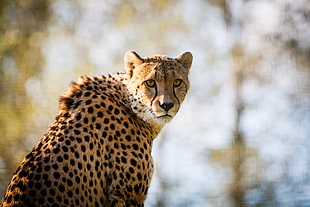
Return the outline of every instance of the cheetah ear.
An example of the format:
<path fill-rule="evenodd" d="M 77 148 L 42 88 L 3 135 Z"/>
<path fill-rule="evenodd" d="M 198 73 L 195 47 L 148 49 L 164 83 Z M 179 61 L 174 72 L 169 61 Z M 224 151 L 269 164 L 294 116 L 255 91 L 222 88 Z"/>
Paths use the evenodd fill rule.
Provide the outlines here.
<path fill-rule="evenodd" d="M 143 63 L 143 59 L 134 51 L 127 51 L 124 57 L 124 62 L 127 74 L 131 78 L 133 74 L 133 70 L 138 66 Z"/>
<path fill-rule="evenodd" d="M 187 72 L 189 71 L 192 64 L 193 57 L 191 53 L 189 52 L 185 52 L 183 53 L 176 58 L 176 61 L 182 65 L 187 71 Z"/>

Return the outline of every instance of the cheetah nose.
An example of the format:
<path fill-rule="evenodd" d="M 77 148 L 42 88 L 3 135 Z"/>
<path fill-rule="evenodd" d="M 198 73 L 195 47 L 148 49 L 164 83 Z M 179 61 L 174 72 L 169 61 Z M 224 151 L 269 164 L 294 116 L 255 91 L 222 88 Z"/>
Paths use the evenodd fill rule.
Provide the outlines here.
<path fill-rule="evenodd" d="M 158 105 L 166 111 L 168 111 L 175 105 L 173 104 L 175 103 L 171 102 L 164 103 L 166 102 L 162 103 L 161 105 L 161 103 Z"/>

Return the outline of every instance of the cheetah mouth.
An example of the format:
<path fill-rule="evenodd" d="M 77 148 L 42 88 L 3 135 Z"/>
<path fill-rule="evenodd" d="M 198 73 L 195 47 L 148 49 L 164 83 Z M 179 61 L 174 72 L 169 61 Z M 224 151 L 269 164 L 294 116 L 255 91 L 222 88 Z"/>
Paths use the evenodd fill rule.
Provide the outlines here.
<path fill-rule="evenodd" d="M 171 119 L 174 117 L 168 114 L 166 114 L 164 115 L 159 116 L 156 118 L 161 118 L 168 119 L 166 118 Z"/>

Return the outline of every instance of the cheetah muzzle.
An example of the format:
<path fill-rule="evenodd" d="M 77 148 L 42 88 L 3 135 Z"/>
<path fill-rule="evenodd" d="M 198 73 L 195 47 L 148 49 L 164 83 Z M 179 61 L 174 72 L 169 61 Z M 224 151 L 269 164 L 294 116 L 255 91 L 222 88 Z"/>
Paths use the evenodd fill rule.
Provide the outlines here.
<path fill-rule="evenodd" d="M 165 56 L 141 57 L 133 51 L 127 51 L 124 59 L 126 72 L 112 75 L 91 77 L 82 77 L 76 82 L 71 83 L 67 91 L 60 99 L 59 113 L 47 132 L 39 142 L 23 160 L 13 176 L 6 193 L 0 206 L 70 206 L 143 207 L 150 184 L 153 171 L 153 162 L 151 154 L 153 141 L 164 125 L 176 115 L 184 99 L 189 88 L 188 74 L 192 63 L 192 56 L 190 52 L 186 52 L 175 58 L 170 58 Z"/>

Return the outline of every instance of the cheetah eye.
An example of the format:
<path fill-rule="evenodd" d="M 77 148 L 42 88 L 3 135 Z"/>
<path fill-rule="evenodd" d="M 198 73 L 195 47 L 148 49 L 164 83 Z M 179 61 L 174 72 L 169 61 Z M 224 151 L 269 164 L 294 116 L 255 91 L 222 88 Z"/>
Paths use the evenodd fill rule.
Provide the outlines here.
<path fill-rule="evenodd" d="M 173 85 L 174 87 L 178 87 L 181 86 L 181 85 L 183 81 L 180 79 L 176 79 L 175 81 L 174 79 Z"/>
<path fill-rule="evenodd" d="M 145 80 L 145 84 L 150 88 L 154 88 L 156 85 L 155 81 L 151 79 L 146 81 Z"/>

